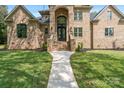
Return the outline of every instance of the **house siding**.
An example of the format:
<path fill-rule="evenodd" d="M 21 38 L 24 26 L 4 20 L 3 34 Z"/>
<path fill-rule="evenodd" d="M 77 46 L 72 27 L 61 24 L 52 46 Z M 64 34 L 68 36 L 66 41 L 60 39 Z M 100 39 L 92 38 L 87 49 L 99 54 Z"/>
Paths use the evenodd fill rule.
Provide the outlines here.
<path fill-rule="evenodd" d="M 91 21 L 90 18 L 90 6 L 83 6 L 65 5 L 50 5 L 49 8 L 49 14 L 50 22 L 47 24 L 38 23 L 40 22 L 35 20 L 29 20 L 32 19 L 30 15 L 20 7 L 8 18 L 12 20 L 12 22 L 7 22 L 7 45 L 8 49 L 35 49 L 42 48 L 44 42 L 47 42 L 48 46 L 48 51 L 51 51 L 55 49 L 57 50 L 61 49 L 70 50 L 74 51 L 77 47 L 79 43 L 82 43 L 83 44 L 83 48 L 94 49 L 120 49 L 124 48 L 124 20 L 120 21 L 121 17 L 122 18 L 124 19 L 124 16 L 122 15 L 115 9 L 110 5 L 104 10 L 101 14 L 97 17 L 98 21 Z M 67 17 L 66 37 L 66 41 L 58 41 L 57 36 L 57 17 L 61 15 L 63 15 Z M 16 27 L 18 23 L 23 23 L 27 24 L 27 38 L 18 38 L 17 35 Z M 75 26 L 76 27 L 81 27 L 82 29 L 82 37 L 76 37 L 73 35 Z M 82 20 L 74 20 L 74 11 L 77 10 L 77 9 L 82 11 Z M 114 28 L 114 35 L 112 36 L 105 36 L 105 28 L 109 28 L 110 27 Z M 108 11 L 112 11 L 112 19 L 110 20 L 108 20 Z M 46 27 L 48 28 L 49 32 L 49 33 L 45 35 L 45 31 L 44 33 Z M 72 35 L 73 37 L 71 40 L 70 37 L 68 37 Z M 52 40 L 51 38 L 52 36 Z"/>
<path fill-rule="evenodd" d="M 42 31 L 41 33 L 40 26 L 37 22 L 33 21 L 33 22 L 28 20 L 31 18 L 20 8 L 18 8 L 18 10 L 12 15 L 11 16 L 9 19 L 14 20 L 10 23 L 8 23 L 7 30 L 7 43 L 8 49 L 34 49 L 41 48 L 42 43 L 44 42 L 43 33 Z M 17 35 L 17 27 L 16 29 L 17 24 L 20 24 L 18 23 L 23 23 L 27 25 L 27 38 L 18 38 Z"/>
<path fill-rule="evenodd" d="M 96 49 L 115 49 L 124 48 L 124 22 L 119 22 L 119 21 L 121 17 L 122 16 L 110 6 L 98 17 L 98 19 L 99 21 L 95 23 L 93 23 L 93 48 Z M 105 36 L 105 28 L 108 28 L 106 27 L 110 27 L 114 28 L 114 35 L 112 36 Z M 107 17 L 107 13 L 108 11 L 112 11 L 112 20 L 108 20 Z"/>
<path fill-rule="evenodd" d="M 91 34 L 90 25 L 90 10 L 91 9 L 87 8 L 86 9 L 81 6 L 78 6 L 78 8 L 74 7 L 76 6 L 70 5 L 60 5 L 62 6 L 58 5 L 54 5 L 56 6 L 50 6 L 50 32 L 54 32 L 55 33 L 57 32 L 56 29 L 57 31 L 56 26 L 56 17 L 60 15 L 58 14 L 62 14 L 66 15 L 68 20 L 67 25 L 67 35 L 66 33 L 67 37 L 67 43 L 69 40 L 69 34 L 73 33 L 71 34 L 73 34 L 75 26 L 76 27 L 82 27 L 83 35 L 82 37 L 74 37 L 73 35 L 73 37 L 75 40 L 75 45 L 72 46 L 75 46 L 75 49 L 78 45 L 78 43 L 83 43 L 83 47 L 86 48 L 91 48 L 91 42 L 90 38 L 91 40 L 91 36 L 90 32 Z M 74 11 L 77 10 L 77 9 L 82 11 L 82 20 L 74 20 Z M 60 9 L 63 8 L 66 10 L 67 10 L 68 14 L 65 13 L 65 11 L 59 10 L 60 11 L 56 13 L 57 8 L 58 9 Z M 55 35 L 57 36 L 57 34 Z M 57 37 L 56 38 L 57 41 Z M 74 48 L 73 50 L 75 50 Z"/>
<path fill-rule="evenodd" d="M 76 47 L 79 45 L 77 44 L 81 42 L 82 43 L 84 48 L 91 48 L 91 39 L 90 41 L 91 37 L 91 36 L 90 32 L 91 34 L 90 26 L 90 14 L 88 9 L 82 9 L 82 17 L 83 15 L 82 20 L 78 21 L 74 21 L 73 19 L 73 30 L 74 32 L 74 27 L 82 27 L 82 35 L 83 33 L 82 37 L 74 37 L 74 38 L 76 41 Z"/>

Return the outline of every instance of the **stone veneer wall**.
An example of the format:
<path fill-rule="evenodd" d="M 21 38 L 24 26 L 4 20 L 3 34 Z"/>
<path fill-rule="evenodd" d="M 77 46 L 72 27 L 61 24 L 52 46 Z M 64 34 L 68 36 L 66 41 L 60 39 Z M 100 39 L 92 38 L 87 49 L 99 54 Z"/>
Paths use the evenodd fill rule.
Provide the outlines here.
<path fill-rule="evenodd" d="M 90 9 L 83 8 L 79 8 L 81 9 L 83 14 L 81 15 L 83 15 L 83 19 L 80 21 L 75 21 L 74 18 L 74 12 L 76 8 L 72 5 L 64 5 L 66 6 L 62 5 L 57 5 L 55 6 L 50 6 L 50 32 L 53 32 L 57 35 L 56 32 L 56 16 L 55 11 L 60 8 L 64 8 L 68 10 L 68 16 L 67 14 L 68 18 L 67 31 L 67 43 L 69 40 L 69 34 L 74 32 L 74 27 L 82 27 L 83 31 L 83 36 L 81 37 L 76 37 L 72 38 L 76 40 L 73 41 L 75 41 L 75 45 L 72 45 L 76 48 L 79 42 L 83 43 L 84 48 L 91 48 L 91 37 L 90 22 Z M 62 14 L 66 13 L 61 11 L 60 10 L 61 14 Z M 56 41 L 57 39 L 57 38 L 56 36 Z"/>
<path fill-rule="evenodd" d="M 12 21 L 14 22 L 8 23 L 7 32 L 7 43 L 8 49 L 34 49 L 41 48 L 42 45 L 44 41 L 43 34 L 43 33 L 40 29 L 40 24 L 39 24 L 35 21 L 29 21 L 30 18 L 29 17 L 20 7 L 11 17 L 10 19 L 14 20 Z M 27 24 L 27 38 L 18 38 L 17 35 L 17 29 L 16 31 L 17 27 L 16 29 L 17 24 L 20 24 L 18 23 L 23 23 Z"/>
<path fill-rule="evenodd" d="M 110 7 L 106 10 L 98 17 L 99 21 L 94 23 L 93 22 L 93 26 L 90 25 L 90 9 L 79 8 L 83 10 L 82 11 L 83 19 L 80 21 L 74 21 L 74 10 L 76 9 L 78 9 L 71 5 L 66 6 L 58 5 L 59 6 L 54 6 L 50 7 L 50 19 L 49 34 L 53 33 L 55 37 L 53 38 L 52 42 L 57 41 L 56 24 L 56 19 L 57 15 L 55 14 L 55 10 L 60 8 L 64 8 L 68 10 L 68 16 L 66 13 L 67 19 L 68 17 L 67 34 L 67 43 L 69 40 L 69 34 L 74 32 L 74 27 L 82 27 L 83 29 L 83 36 L 81 37 L 73 37 L 71 46 L 69 47 L 73 50 L 75 49 L 78 44 L 78 42 L 82 42 L 85 49 L 86 48 L 91 48 L 91 40 L 93 39 L 93 48 L 96 49 L 103 49 L 124 48 L 124 22 L 121 22 L 119 21 L 121 17 L 114 9 Z M 43 46 L 44 41 L 47 41 L 47 35 L 45 38 L 44 33 L 44 27 L 46 26 L 41 25 L 37 22 L 33 20 L 28 20 L 31 18 L 20 8 L 9 18 L 13 20 L 13 22 L 8 23 L 7 42 L 8 49 L 34 49 L 41 48 L 42 44 Z M 27 38 L 17 38 L 16 25 L 20 23 L 24 23 L 27 24 L 28 29 L 27 32 Z M 114 36 L 109 37 L 105 36 L 105 28 L 107 27 L 114 27 Z M 107 11 L 111 11 L 110 10 L 113 12 L 112 19 L 113 20 L 109 21 L 107 19 Z M 93 37 L 92 39 L 91 36 L 91 27 L 93 27 Z M 60 42 L 58 42 L 58 46 L 60 45 Z M 64 11 L 60 11 L 62 14 L 62 12 L 65 13 Z M 65 43 L 62 45 L 66 45 Z M 72 46 L 73 44 L 73 48 Z"/>

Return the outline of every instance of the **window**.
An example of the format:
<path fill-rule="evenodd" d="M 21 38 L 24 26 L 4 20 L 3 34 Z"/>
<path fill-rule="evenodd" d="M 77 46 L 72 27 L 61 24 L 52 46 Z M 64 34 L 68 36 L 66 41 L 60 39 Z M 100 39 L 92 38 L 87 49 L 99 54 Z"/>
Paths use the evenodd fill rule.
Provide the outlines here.
<path fill-rule="evenodd" d="M 77 37 L 82 37 L 82 28 L 80 27 L 76 28 L 74 28 L 74 36 Z"/>
<path fill-rule="evenodd" d="M 64 16 L 59 16 L 57 19 L 57 23 L 60 24 L 66 24 L 66 17 Z"/>
<path fill-rule="evenodd" d="M 114 28 L 105 28 L 105 36 L 113 36 L 114 32 Z"/>
<path fill-rule="evenodd" d="M 48 28 L 45 28 L 45 34 L 48 34 Z"/>
<path fill-rule="evenodd" d="M 17 24 L 17 34 L 18 38 L 26 38 L 27 36 L 27 25 L 25 24 Z"/>
<path fill-rule="evenodd" d="M 112 11 L 108 11 L 108 20 L 111 20 L 112 18 Z"/>
<path fill-rule="evenodd" d="M 82 11 L 80 10 L 76 10 L 74 13 L 74 20 L 82 20 Z"/>

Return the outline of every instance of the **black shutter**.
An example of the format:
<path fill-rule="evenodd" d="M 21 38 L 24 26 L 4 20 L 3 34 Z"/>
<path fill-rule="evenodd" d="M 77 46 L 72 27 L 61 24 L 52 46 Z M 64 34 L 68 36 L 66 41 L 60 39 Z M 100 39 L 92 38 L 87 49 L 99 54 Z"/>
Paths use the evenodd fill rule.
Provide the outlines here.
<path fill-rule="evenodd" d="M 105 36 L 108 36 L 108 28 L 105 28 Z"/>

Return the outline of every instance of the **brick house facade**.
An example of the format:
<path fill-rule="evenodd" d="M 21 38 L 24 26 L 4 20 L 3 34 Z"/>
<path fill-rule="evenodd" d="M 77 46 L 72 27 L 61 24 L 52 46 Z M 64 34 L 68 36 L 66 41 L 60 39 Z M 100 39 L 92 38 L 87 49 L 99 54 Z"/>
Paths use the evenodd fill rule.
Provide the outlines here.
<path fill-rule="evenodd" d="M 124 20 L 124 15 L 114 6 L 107 6 L 101 11 L 100 11 L 98 15 L 93 19 L 92 23 L 93 27 L 92 25 L 93 29 L 92 27 L 93 31 L 93 48 L 96 49 L 117 49 L 124 48 L 124 22 L 123 18 Z M 105 31 L 106 29 L 106 33 Z"/>
<path fill-rule="evenodd" d="M 79 44 L 83 45 L 83 48 L 94 49 L 113 49 L 124 48 L 124 19 L 123 21 L 124 15 L 114 6 L 110 5 L 105 7 L 96 15 L 94 19 L 90 20 L 90 11 L 92 7 L 93 6 L 85 5 L 49 5 L 49 10 L 39 11 L 42 17 L 35 18 L 24 6 L 20 5 L 17 5 L 13 10 L 5 19 L 8 26 L 7 29 L 7 39 L 8 39 L 7 43 L 8 49 L 35 49 L 42 48 L 44 43 L 47 43 L 47 47 L 48 51 L 59 50 L 67 50 L 74 51 L 77 47 Z"/>

